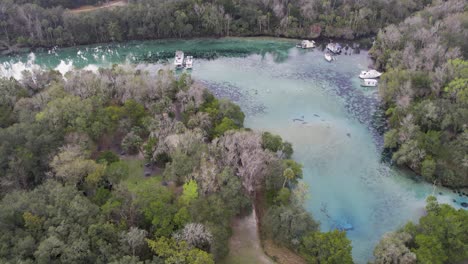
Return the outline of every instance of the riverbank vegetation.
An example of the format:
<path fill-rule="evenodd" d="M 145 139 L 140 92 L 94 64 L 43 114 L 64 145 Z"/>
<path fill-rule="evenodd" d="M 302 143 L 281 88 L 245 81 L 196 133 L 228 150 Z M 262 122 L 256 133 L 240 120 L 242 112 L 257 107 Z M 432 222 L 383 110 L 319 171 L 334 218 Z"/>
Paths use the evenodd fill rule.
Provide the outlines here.
<path fill-rule="evenodd" d="M 124 7 L 118 7 L 74 14 L 65 9 L 87 4 L 96 4 L 95 0 L 72 1 L 68 0 L 45 1 L 37 0 L 24 0 L 20 1 L 4 0 L 0 2 L 0 48 L 8 52 L 13 52 L 22 46 L 38 47 L 66 46 L 117 41 L 168 38 L 239 36 L 264 35 L 303 38 L 340 38 L 351 39 L 375 35 L 379 29 L 392 23 L 398 23 L 414 12 L 421 9 L 431 2 L 426 0 L 396 1 L 328 1 L 306 0 L 284 1 L 230 0 L 199 2 L 191 0 L 175 1 L 132 0 Z"/>
<path fill-rule="evenodd" d="M 451 0 L 437 3 L 413 15 L 400 24 L 390 25 L 380 32 L 370 53 L 376 61 L 376 66 L 386 71 L 381 78 L 379 89 L 386 106 L 390 129 L 385 135 L 385 146 L 394 150 L 393 160 L 400 165 L 406 165 L 424 177 L 427 181 L 453 187 L 468 187 L 468 61 L 466 61 L 468 54 L 468 14 L 465 1 Z"/>
<path fill-rule="evenodd" d="M 301 165 L 290 159 L 293 150 L 291 144 L 272 134 L 252 131 L 243 127 L 244 115 L 238 106 L 226 100 L 216 98 L 200 84 L 195 82 L 187 75 L 175 76 L 172 71 L 164 70 L 154 73 L 116 66 L 110 69 L 100 69 L 98 73 L 77 70 L 66 74 L 65 81 L 57 71 L 26 73 L 21 81 L 10 79 L 0 79 L 1 106 L 0 141 L 0 263 L 213 263 L 224 258 L 229 251 L 228 240 L 231 235 L 231 219 L 247 214 L 254 208 L 259 217 L 262 236 L 291 249 L 311 261 L 327 263 L 351 263 L 351 245 L 343 232 L 319 233 L 318 225 L 303 207 L 307 188 L 299 181 L 302 176 Z"/>
<path fill-rule="evenodd" d="M 388 26 L 380 32 L 370 53 L 375 60 L 376 66 L 385 71 L 381 78 L 379 90 L 386 106 L 390 129 L 385 135 L 385 147 L 394 151 L 393 159 L 397 164 L 406 165 L 421 175 L 429 182 L 454 187 L 468 186 L 468 60 L 468 47 L 466 41 L 468 37 L 468 14 L 465 1 L 448 1 L 438 2 L 408 18 L 402 23 Z M 468 259 L 468 241 L 465 235 L 468 231 L 467 221 L 468 215 L 467 211 L 462 209 L 457 210 L 447 205 L 440 205 L 433 196 L 427 198 L 426 215 L 422 217 L 417 224 L 410 222 L 400 230 L 386 234 L 374 250 L 375 263 L 460 263 Z"/>
<path fill-rule="evenodd" d="M 468 259 L 468 239 L 466 235 L 468 231 L 467 218 L 468 220 L 468 211 L 462 209 L 456 210 L 451 206 L 444 204 L 439 204 L 434 196 L 430 196 L 427 200 L 426 210 L 427 214 L 419 219 L 419 223 L 408 222 L 403 228 L 395 232 L 385 234 L 374 250 L 375 264 L 394 263 L 405 263 L 409 264 L 422 263 L 431 263 L 435 264 L 452 263 L 462 263 Z"/>

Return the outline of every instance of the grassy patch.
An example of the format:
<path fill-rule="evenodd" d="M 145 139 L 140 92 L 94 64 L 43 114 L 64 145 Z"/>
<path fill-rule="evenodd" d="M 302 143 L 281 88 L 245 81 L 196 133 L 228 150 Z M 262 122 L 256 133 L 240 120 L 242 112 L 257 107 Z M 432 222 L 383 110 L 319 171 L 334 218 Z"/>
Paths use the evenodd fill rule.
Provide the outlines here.
<path fill-rule="evenodd" d="M 160 186 L 161 184 L 161 178 L 159 177 L 146 177 L 148 178 L 142 177 L 141 179 L 137 181 L 125 182 L 129 191 L 134 193 L 138 193 L 143 187 L 141 186 Z"/>
<path fill-rule="evenodd" d="M 144 176 L 145 167 L 144 166 L 144 160 L 138 159 L 129 159 L 121 161 L 128 165 L 129 170 L 129 174 L 127 179 L 122 183 L 127 186 L 130 191 L 137 190 L 139 185 L 146 184 L 150 185 L 153 184 L 160 184 L 161 180 L 161 176 L 152 175 L 148 177 Z"/>

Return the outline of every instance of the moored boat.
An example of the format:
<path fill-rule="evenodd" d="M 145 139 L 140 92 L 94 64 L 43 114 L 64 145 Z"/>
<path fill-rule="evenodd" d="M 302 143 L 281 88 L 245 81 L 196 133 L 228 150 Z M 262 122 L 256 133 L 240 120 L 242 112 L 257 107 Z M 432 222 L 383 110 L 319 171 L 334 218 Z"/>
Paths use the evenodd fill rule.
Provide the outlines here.
<path fill-rule="evenodd" d="M 193 56 L 187 56 L 185 59 L 185 68 L 188 69 L 192 69 L 193 65 Z"/>
<path fill-rule="evenodd" d="M 368 71 L 361 71 L 359 78 L 364 79 L 374 79 L 378 78 L 383 74 L 375 70 L 370 70 Z"/>
<path fill-rule="evenodd" d="M 174 64 L 176 68 L 183 68 L 184 58 L 184 53 L 181 51 L 176 51 L 175 55 Z"/>
<path fill-rule="evenodd" d="M 324 56 L 325 60 L 329 62 L 331 62 L 333 59 L 332 55 L 329 53 L 325 53 Z"/>
<path fill-rule="evenodd" d="M 296 47 L 304 49 L 314 48 L 315 46 L 315 41 L 311 40 L 313 41 L 306 40 L 302 40 L 301 43 L 297 44 Z"/>
<path fill-rule="evenodd" d="M 363 79 L 361 83 L 361 86 L 366 87 L 376 87 L 378 83 L 379 82 L 375 79 Z"/>
<path fill-rule="evenodd" d="M 328 45 L 327 43 L 326 49 L 335 54 L 340 54 L 342 50 L 341 49 L 341 45 L 337 43 L 329 43 Z"/>

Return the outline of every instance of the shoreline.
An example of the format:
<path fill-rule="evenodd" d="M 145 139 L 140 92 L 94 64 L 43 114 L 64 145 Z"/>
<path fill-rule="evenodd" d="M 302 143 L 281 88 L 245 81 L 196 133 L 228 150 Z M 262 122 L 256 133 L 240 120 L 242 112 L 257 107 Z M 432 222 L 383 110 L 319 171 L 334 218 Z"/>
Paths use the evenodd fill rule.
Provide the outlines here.
<path fill-rule="evenodd" d="M 0 52 L 0 53 L 7 52 L 7 54 L 0 54 L 0 57 L 12 57 L 23 54 L 33 52 L 44 52 L 56 48 L 60 49 L 73 48 L 83 46 L 105 45 L 109 46 L 114 45 L 118 45 L 123 43 L 140 42 L 163 41 L 180 41 L 215 39 L 215 40 L 224 39 L 269 39 L 277 41 L 294 42 L 298 42 L 304 39 L 313 40 L 318 43 L 321 44 L 332 42 L 342 43 L 348 45 L 354 43 L 359 44 L 359 49 L 370 49 L 372 46 L 370 42 L 366 44 L 366 41 L 370 41 L 377 36 L 369 36 L 352 39 L 334 38 L 321 36 L 314 38 L 307 38 L 267 35 L 247 35 L 245 36 L 204 36 L 185 38 L 166 38 L 144 39 L 131 39 L 118 42 L 105 42 L 83 43 L 71 45 L 57 46 L 59 45 L 51 46 L 46 45 L 44 46 L 19 46 L 17 50 L 9 51 L 7 48 Z M 12 44 L 11 47 L 13 47 L 19 44 Z"/>

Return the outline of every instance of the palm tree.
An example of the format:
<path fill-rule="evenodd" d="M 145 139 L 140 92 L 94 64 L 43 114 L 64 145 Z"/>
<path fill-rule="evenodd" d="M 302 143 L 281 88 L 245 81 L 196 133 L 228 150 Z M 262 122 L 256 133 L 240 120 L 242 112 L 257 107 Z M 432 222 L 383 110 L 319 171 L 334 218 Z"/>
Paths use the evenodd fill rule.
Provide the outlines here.
<path fill-rule="evenodd" d="M 294 179 L 296 176 L 294 172 L 291 168 L 288 168 L 284 170 L 283 175 L 284 178 L 283 187 L 284 188 L 287 181 Z"/>

